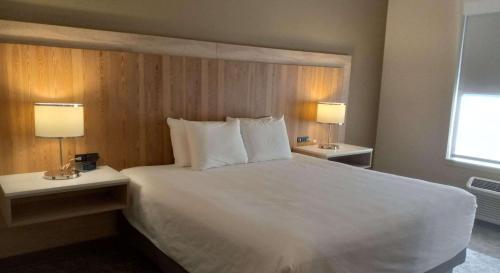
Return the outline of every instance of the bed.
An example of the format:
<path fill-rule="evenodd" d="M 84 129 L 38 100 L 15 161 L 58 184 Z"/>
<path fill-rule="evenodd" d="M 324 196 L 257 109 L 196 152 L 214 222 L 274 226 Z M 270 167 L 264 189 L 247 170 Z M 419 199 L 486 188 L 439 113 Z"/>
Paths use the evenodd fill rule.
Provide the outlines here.
<path fill-rule="evenodd" d="M 293 153 L 293 159 L 235 165 L 201 171 L 171 165 L 138 167 L 122 170 L 131 180 L 131 206 L 123 212 L 130 225 L 162 253 L 191 273 L 275 272 L 320 273 L 399 273 L 450 272 L 454 266 L 462 261 L 472 230 L 476 206 L 475 197 L 462 189 L 363 169 Z"/>

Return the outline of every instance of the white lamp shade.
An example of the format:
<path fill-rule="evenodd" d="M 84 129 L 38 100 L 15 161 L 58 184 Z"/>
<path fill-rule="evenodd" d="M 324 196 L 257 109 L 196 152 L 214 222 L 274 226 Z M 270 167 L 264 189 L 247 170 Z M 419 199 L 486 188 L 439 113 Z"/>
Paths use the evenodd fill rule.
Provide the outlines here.
<path fill-rule="evenodd" d="M 334 124 L 343 124 L 345 121 L 346 104 L 342 103 L 326 102 L 319 102 L 317 106 L 317 122 L 321 123 Z"/>
<path fill-rule="evenodd" d="M 35 136 L 51 138 L 57 138 L 80 137 L 84 135 L 84 110 L 82 104 L 72 103 L 35 103 L 34 108 L 35 132 Z"/>

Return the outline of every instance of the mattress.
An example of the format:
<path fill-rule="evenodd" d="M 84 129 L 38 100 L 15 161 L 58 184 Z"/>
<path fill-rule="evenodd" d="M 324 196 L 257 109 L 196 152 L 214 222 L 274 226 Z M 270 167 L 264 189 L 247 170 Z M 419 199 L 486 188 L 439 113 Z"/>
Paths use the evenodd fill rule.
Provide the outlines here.
<path fill-rule="evenodd" d="M 292 159 L 238 165 L 200 171 L 168 165 L 130 168 L 121 172 L 131 178 L 131 205 L 124 213 L 128 221 L 168 256 L 192 273 L 300 272 L 305 273 L 423 273 L 452 258 L 467 246 L 473 225 L 476 203 L 474 196 L 459 188 L 362 169 L 298 154 L 294 154 Z"/>

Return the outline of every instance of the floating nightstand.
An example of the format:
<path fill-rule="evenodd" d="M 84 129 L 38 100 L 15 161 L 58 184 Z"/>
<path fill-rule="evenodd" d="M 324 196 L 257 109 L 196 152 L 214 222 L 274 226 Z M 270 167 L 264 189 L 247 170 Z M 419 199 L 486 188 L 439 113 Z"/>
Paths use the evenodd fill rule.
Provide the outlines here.
<path fill-rule="evenodd" d="M 320 158 L 338 162 L 362 168 L 368 169 L 372 167 L 372 159 L 373 149 L 371 148 L 364 147 L 340 143 L 338 143 L 338 149 L 334 150 L 330 149 L 320 149 L 317 145 L 313 145 L 301 146 L 293 148 L 293 151 L 299 153 Z"/>
<path fill-rule="evenodd" d="M 128 206 L 128 188 L 129 178 L 117 171 L 107 166 L 102 166 L 95 170 L 84 173 L 79 178 L 68 180 L 55 180 L 49 183 L 43 178 L 43 173 L 38 172 L 0 176 L 0 206 L 6 225 L 10 227 L 44 222 L 122 209 Z"/>

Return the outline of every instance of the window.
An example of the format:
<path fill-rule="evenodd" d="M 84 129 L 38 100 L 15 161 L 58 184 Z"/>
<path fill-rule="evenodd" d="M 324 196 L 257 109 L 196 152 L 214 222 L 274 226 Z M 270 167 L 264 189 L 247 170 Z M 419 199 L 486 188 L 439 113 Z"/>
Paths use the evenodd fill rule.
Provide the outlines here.
<path fill-rule="evenodd" d="M 470 15 L 465 18 L 462 44 L 461 57 L 453 109 L 447 158 L 454 161 L 496 168 L 500 168 L 500 12 L 488 14 Z"/>

